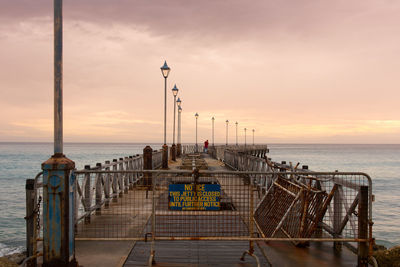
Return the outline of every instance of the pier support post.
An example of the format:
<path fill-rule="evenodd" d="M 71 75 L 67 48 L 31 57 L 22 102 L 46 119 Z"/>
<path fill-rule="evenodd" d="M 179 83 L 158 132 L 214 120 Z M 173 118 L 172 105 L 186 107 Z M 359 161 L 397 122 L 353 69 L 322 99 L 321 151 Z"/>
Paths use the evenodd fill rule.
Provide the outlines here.
<path fill-rule="evenodd" d="M 152 170 L 152 158 L 153 150 L 150 146 L 146 146 L 143 150 L 143 170 Z M 152 184 L 152 174 L 150 173 L 144 173 L 144 180 L 143 184 L 150 187 Z"/>
<path fill-rule="evenodd" d="M 164 169 L 168 169 L 168 147 L 165 143 L 162 147 L 162 168 Z"/>
<path fill-rule="evenodd" d="M 368 186 L 360 186 L 360 197 L 358 205 L 358 239 L 368 239 Z M 368 242 L 358 242 L 358 267 L 368 267 Z"/>
<path fill-rule="evenodd" d="M 174 144 L 172 144 L 171 149 L 171 159 L 174 161 L 176 161 L 176 145 Z"/>
<path fill-rule="evenodd" d="M 34 216 L 38 216 L 37 215 L 34 211 L 35 211 L 35 192 L 34 188 L 35 180 L 33 179 L 27 179 L 26 182 L 26 218 L 25 216 L 26 222 L 26 239 L 27 257 L 33 256 L 35 252 L 33 250 L 33 242 L 35 242 L 35 240 L 33 240 L 34 236 Z M 35 266 L 33 263 L 32 264 L 27 266 Z"/>
<path fill-rule="evenodd" d="M 343 200 L 342 191 L 342 185 L 337 184 L 338 189 L 334 192 L 334 196 L 333 201 L 334 202 L 333 207 L 334 214 L 333 227 L 335 234 L 339 234 L 341 224 L 343 217 L 343 210 L 342 206 Z M 335 252 L 337 252 L 341 251 L 342 247 L 342 242 L 340 242 L 336 241 L 335 243 L 334 241 L 334 248 Z"/>
<path fill-rule="evenodd" d="M 177 152 L 176 153 L 177 157 L 180 157 L 181 155 L 181 145 L 179 142 L 177 145 Z"/>
<path fill-rule="evenodd" d="M 73 208 L 75 176 L 70 176 L 71 171 L 75 168 L 75 163 L 60 153 L 56 153 L 52 157 L 42 164 L 43 176 L 43 266 L 58 266 L 62 267 L 67 266 L 77 266 L 75 258 L 74 227 L 74 206 Z"/>

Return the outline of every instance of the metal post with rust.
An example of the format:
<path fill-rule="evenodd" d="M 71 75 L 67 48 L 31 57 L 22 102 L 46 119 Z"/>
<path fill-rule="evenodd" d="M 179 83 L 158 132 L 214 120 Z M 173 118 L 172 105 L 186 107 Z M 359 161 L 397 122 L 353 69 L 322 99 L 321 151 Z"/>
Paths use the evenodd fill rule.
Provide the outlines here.
<path fill-rule="evenodd" d="M 359 197 L 360 195 L 358 206 L 358 239 L 368 239 L 368 198 L 369 194 L 368 190 L 368 186 L 361 186 L 360 188 Z M 358 242 L 358 267 L 368 267 L 368 242 Z"/>
<path fill-rule="evenodd" d="M 73 228 L 74 222 L 74 209 L 73 204 L 74 194 L 75 176 L 70 174 L 75 167 L 75 163 L 63 155 L 63 126 L 62 83 L 62 71 L 63 67 L 62 56 L 62 0 L 54 0 L 54 155 L 42 164 L 43 174 L 43 266 L 78 266 L 75 257 L 75 253 L 74 232 Z"/>
<path fill-rule="evenodd" d="M 340 230 L 341 223 L 343 219 L 343 209 L 342 202 L 343 204 L 342 194 L 343 190 L 342 189 L 342 185 L 337 184 L 338 190 L 335 191 L 333 201 L 334 202 L 333 207 L 333 214 L 334 212 L 333 221 L 333 228 L 335 233 L 338 234 L 341 229 Z M 334 250 L 337 252 L 341 251 L 342 247 L 342 242 L 334 242 Z"/>
<path fill-rule="evenodd" d="M 35 184 L 35 180 L 33 179 L 27 179 L 26 182 L 26 218 L 25 216 L 26 222 L 26 239 L 27 257 L 30 257 L 34 255 L 33 246 L 34 238 L 34 216 L 36 216 L 35 207 L 36 202 L 35 199 L 35 190 L 34 186 Z M 31 265 L 34 265 L 33 261 Z"/>
<path fill-rule="evenodd" d="M 153 150 L 150 146 L 146 146 L 143 150 L 143 170 L 152 170 L 152 158 Z M 148 186 L 150 187 L 152 184 L 152 174 L 150 173 L 144 173 L 144 180 L 143 185 Z"/>

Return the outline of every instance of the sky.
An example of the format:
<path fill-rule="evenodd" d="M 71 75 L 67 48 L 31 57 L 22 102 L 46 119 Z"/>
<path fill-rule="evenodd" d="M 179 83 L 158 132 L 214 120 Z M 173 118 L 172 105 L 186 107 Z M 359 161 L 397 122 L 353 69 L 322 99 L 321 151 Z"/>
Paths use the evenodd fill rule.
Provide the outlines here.
<path fill-rule="evenodd" d="M 229 143 L 235 142 L 235 122 L 238 121 L 238 141 L 244 143 L 244 128 L 248 128 L 246 141 L 251 142 L 251 130 L 255 128 L 255 143 L 400 143 L 400 15 L 400 0 L 337 0 L 333 1 L 291 0 L 274 1 L 258 0 L 172 0 L 164 1 L 112 0 L 68 0 L 63 4 L 63 46 L 64 142 L 163 142 L 164 82 L 160 69 L 165 59 L 172 70 L 168 78 L 167 101 L 167 140 L 172 143 L 173 117 L 173 96 L 171 90 L 176 83 L 182 103 L 182 143 L 195 142 L 195 113 L 199 113 L 198 126 L 199 142 L 211 139 L 211 118 L 215 116 L 215 143 L 225 143 L 225 121 L 229 120 Z M 53 0 L 0 0 L 0 141 L 53 142 Z"/>

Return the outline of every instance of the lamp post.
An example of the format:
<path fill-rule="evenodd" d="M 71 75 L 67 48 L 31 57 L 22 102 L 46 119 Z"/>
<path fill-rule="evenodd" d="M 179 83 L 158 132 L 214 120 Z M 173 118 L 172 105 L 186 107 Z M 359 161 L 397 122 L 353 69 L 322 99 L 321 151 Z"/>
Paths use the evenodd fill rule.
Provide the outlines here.
<path fill-rule="evenodd" d="M 71 171 L 75 168 L 75 163 L 63 154 L 63 35 L 62 0 L 55 0 L 54 3 L 54 154 L 46 161 L 42 163 L 43 179 L 43 266 L 77 266 L 75 255 L 74 214 L 73 209 L 70 204 L 73 200 L 70 193 L 74 191 L 75 179 L 75 175 L 70 175 Z M 28 246 L 28 256 L 36 255 L 36 251 L 31 251 Z"/>
<path fill-rule="evenodd" d="M 168 167 L 168 147 L 166 143 L 166 118 L 167 102 L 166 98 L 167 92 L 167 78 L 169 74 L 170 70 L 169 66 L 167 65 L 166 60 L 164 64 L 161 68 L 160 68 L 165 81 L 164 92 L 164 144 L 162 147 L 163 152 L 162 157 L 162 167 L 163 169 L 167 169 Z"/>
<path fill-rule="evenodd" d="M 174 108 L 173 131 L 173 143 L 171 147 L 171 159 L 174 161 L 176 161 L 176 153 L 175 136 L 175 127 L 176 109 L 176 97 L 179 91 L 175 84 L 172 90 L 172 91 L 174 98 Z"/>
<path fill-rule="evenodd" d="M 235 123 L 236 127 L 236 146 L 238 146 L 238 122 Z"/>
<path fill-rule="evenodd" d="M 213 116 L 211 120 L 212 120 L 212 145 L 214 148 L 214 123 L 215 119 Z"/>
<path fill-rule="evenodd" d="M 253 147 L 254 145 L 254 137 L 255 129 L 252 129 L 253 135 Z"/>
<path fill-rule="evenodd" d="M 245 148 L 247 144 L 246 135 L 247 128 L 244 128 L 245 136 Z"/>
<path fill-rule="evenodd" d="M 178 107 L 178 128 L 177 145 L 177 153 L 176 153 L 178 157 L 181 155 L 181 114 L 182 110 L 181 105 L 181 100 L 178 96 L 178 98 L 176 102 Z"/>
<path fill-rule="evenodd" d="M 198 141 L 197 136 L 198 122 L 198 117 L 199 117 L 198 113 L 195 114 L 196 122 L 196 144 L 195 149 L 196 151 L 194 152 L 198 153 Z"/>
<path fill-rule="evenodd" d="M 228 130 L 229 120 L 226 120 L 226 147 L 228 144 Z"/>

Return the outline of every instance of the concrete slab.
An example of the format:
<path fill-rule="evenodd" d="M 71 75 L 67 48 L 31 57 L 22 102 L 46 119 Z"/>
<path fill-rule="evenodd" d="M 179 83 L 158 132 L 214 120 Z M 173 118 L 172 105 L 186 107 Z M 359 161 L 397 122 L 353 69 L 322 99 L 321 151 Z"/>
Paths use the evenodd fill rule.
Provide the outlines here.
<path fill-rule="evenodd" d="M 135 243 L 134 241 L 76 241 L 76 257 L 79 265 L 83 267 L 114 267 L 123 266 L 124 262 L 125 262 Z"/>

